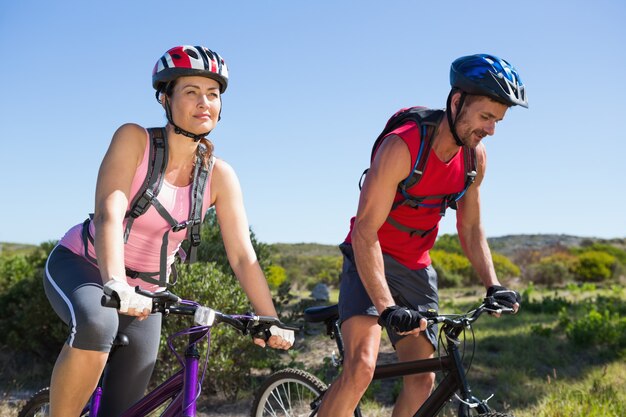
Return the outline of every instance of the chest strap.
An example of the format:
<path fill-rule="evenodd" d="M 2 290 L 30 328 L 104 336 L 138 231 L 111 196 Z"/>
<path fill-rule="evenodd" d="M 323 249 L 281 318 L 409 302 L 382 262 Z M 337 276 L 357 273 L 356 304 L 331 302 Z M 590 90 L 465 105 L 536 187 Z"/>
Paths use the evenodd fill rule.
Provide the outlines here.
<path fill-rule="evenodd" d="M 134 198 L 126 215 L 127 222 L 124 232 L 124 243 L 127 243 L 135 219 L 142 215 L 152 206 L 167 223 L 171 227 L 163 234 L 160 251 L 159 270 L 154 272 L 136 271 L 126 267 L 126 273 L 128 277 L 141 279 L 146 282 L 164 287 L 175 284 L 178 276 L 174 262 L 171 267 L 172 282 L 168 284 L 167 273 L 167 263 L 169 236 L 170 231 L 177 232 L 187 229 L 186 239 L 190 242 L 190 255 L 188 260 L 182 247 L 176 255 L 176 259 L 182 261 L 195 262 L 197 257 L 197 248 L 200 243 L 200 234 L 203 215 L 203 210 L 204 195 L 214 160 L 210 157 L 209 166 L 205 168 L 203 162 L 206 148 L 203 144 L 199 144 L 196 156 L 190 195 L 190 205 L 188 221 L 178 222 L 163 206 L 159 201 L 157 197 L 161 189 L 167 166 L 168 156 L 166 133 L 164 128 L 150 128 L 150 162 L 146 178 Z M 94 240 L 89 231 L 89 227 L 93 214 L 83 223 L 82 234 L 86 258 L 95 263 L 95 259 L 88 254 L 88 244 L 93 246 Z"/>

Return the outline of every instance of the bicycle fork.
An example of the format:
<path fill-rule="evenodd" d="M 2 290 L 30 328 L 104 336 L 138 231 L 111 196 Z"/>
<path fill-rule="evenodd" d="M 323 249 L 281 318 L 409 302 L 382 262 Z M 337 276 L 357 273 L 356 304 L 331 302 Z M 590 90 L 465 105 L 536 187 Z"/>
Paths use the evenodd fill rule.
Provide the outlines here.
<path fill-rule="evenodd" d="M 449 344 L 449 350 L 453 360 L 455 372 L 459 387 L 459 392 L 461 396 L 457 395 L 457 399 L 460 401 L 459 412 L 459 417 L 470 417 L 470 409 L 477 408 L 479 413 L 484 413 L 490 411 L 490 408 L 487 406 L 486 401 L 482 401 L 472 395 L 471 389 L 467 380 L 464 370 L 461 357 L 458 349 L 459 341 L 455 339 L 448 338 Z"/>

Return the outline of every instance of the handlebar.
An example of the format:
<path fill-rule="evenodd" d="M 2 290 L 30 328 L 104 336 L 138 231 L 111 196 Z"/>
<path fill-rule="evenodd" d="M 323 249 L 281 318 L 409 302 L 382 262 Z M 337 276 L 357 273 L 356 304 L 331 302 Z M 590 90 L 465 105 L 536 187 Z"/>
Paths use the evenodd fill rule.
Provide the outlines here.
<path fill-rule="evenodd" d="M 464 314 L 450 315 L 439 315 L 437 311 L 431 310 L 424 312 L 420 312 L 426 319 L 429 327 L 435 324 L 441 323 L 451 328 L 457 329 L 466 327 L 476 321 L 483 313 L 498 314 L 515 314 L 515 309 L 501 305 L 492 297 L 485 297 L 481 305 L 470 311 Z"/>
<path fill-rule="evenodd" d="M 254 338 L 260 338 L 266 341 L 270 338 L 270 329 L 273 325 L 286 330 L 298 331 L 301 328 L 283 323 L 276 317 L 266 316 L 259 316 L 251 314 L 241 315 L 230 315 L 214 310 L 215 315 L 215 319 L 214 323 L 225 323 L 233 327 L 238 330 L 244 335 L 250 334 Z M 135 290 L 136 293 L 152 299 L 152 313 L 160 312 L 165 315 L 173 314 L 176 315 L 186 315 L 193 316 L 198 308 L 201 307 L 198 303 L 182 299 L 176 295 L 166 290 L 157 292 L 152 292 L 144 290 L 137 286 Z M 105 307 L 116 308 L 120 308 L 120 300 L 118 294 L 113 291 L 112 295 L 104 294 L 101 299 L 101 305 Z"/>

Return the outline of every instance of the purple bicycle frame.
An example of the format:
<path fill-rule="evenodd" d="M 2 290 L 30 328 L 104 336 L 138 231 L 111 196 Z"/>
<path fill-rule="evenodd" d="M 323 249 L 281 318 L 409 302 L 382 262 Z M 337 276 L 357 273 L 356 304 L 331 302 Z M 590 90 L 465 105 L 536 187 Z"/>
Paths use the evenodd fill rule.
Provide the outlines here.
<path fill-rule="evenodd" d="M 199 361 L 197 357 L 193 357 L 185 356 L 185 367 L 177 372 L 122 414 L 122 417 L 130 417 L 143 416 L 155 410 L 169 399 L 174 398 L 168 406 L 166 410 L 162 413 L 162 417 L 196 417 L 196 401 L 198 394 L 198 367 Z"/>
<path fill-rule="evenodd" d="M 172 401 L 161 415 L 163 417 L 196 417 L 196 401 L 199 387 L 198 380 L 199 358 L 197 355 L 189 355 L 185 354 L 185 366 L 132 406 L 121 415 L 121 417 L 132 417 L 143 416 L 157 409 L 167 401 L 172 398 Z M 88 409 L 82 412 L 90 411 L 90 416 L 97 416 L 99 411 L 102 394 L 102 388 L 98 387 L 92 396 Z"/>

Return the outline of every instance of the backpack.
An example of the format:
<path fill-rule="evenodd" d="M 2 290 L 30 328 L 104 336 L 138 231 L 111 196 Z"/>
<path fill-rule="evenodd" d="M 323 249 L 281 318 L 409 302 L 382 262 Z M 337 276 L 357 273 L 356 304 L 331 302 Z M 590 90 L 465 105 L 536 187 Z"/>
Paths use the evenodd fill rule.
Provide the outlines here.
<path fill-rule="evenodd" d="M 398 185 L 398 191 L 404 198 L 393 203 L 390 213 L 403 204 L 416 209 L 420 207 L 435 208 L 440 207 L 440 216 L 444 216 L 448 207 L 453 209 L 457 208 L 456 202 L 460 199 L 474 182 L 476 177 L 476 158 L 475 149 L 463 145 L 464 163 L 466 174 L 464 189 L 457 193 L 442 195 L 432 195 L 420 196 L 409 193 L 408 190 L 418 184 L 424 175 L 424 171 L 432 146 L 432 139 L 435 135 L 438 126 L 444 114 L 443 110 L 428 109 L 423 107 L 411 107 L 397 112 L 389 119 L 385 127 L 376 140 L 372 148 L 371 161 L 374 161 L 375 154 L 385 138 L 389 133 L 410 121 L 415 122 L 421 134 L 420 145 L 416 161 L 411 173 L 402 181 Z M 414 229 L 399 223 L 389 215 L 386 221 L 400 230 L 407 232 L 412 236 L 424 237 L 435 229 L 437 225 L 427 230 Z M 363 173 L 359 182 L 359 188 L 361 188 L 363 179 L 369 169 L 368 167 Z M 441 200 L 441 203 L 428 203 L 429 200 Z"/>
<path fill-rule="evenodd" d="M 202 210 L 205 190 L 214 159 L 210 159 L 209 166 L 205 168 L 202 163 L 203 156 L 206 151 L 204 145 L 200 144 L 200 150 L 197 154 L 191 191 L 191 201 L 189 219 L 182 222 L 176 221 L 166 209 L 162 206 L 157 197 L 161 189 L 168 160 L 168 149 L 165 128 L 149 128 L 150 161 L 145 179 L 133 199 L 125 216 L 127 221 L 124 233 L 124 243 L 126 243 L 130 234 L 134 220 L 146 212 L 151 205 L 155 208 L 160 215 L 168 222 L 171 227 L 163 236 L 160 252 L 160 264 L 159 271 L 154 272 L 136 271 L 126 267 L 127 276 L 133 278 L 139 278 L 144 281 L 164 287 L 175 284 L 177 277 L 177 273 L 174 263 L 171 267 L 173 280 L 171 284 L 167 282 L 167 249 L 170 230 L 176 232 L 187 229 L 186 241 L 190 242 L 190 254 L 188 262 L 192 263 L 196 261 L 198 247 L 200 243 L 200 232 L 202 220 Z M 83 222 L 82 235 L 85 251 L 85 257 L 95 263 L 98 261 L 88 254 L 88 243 L 94 244 L 94 240 L 89 231 L 89 224 L 93 217 L 93 213 Z M 176 257 L 183 262 L 187 259 L 184 250 L 180 248 Z"/>

